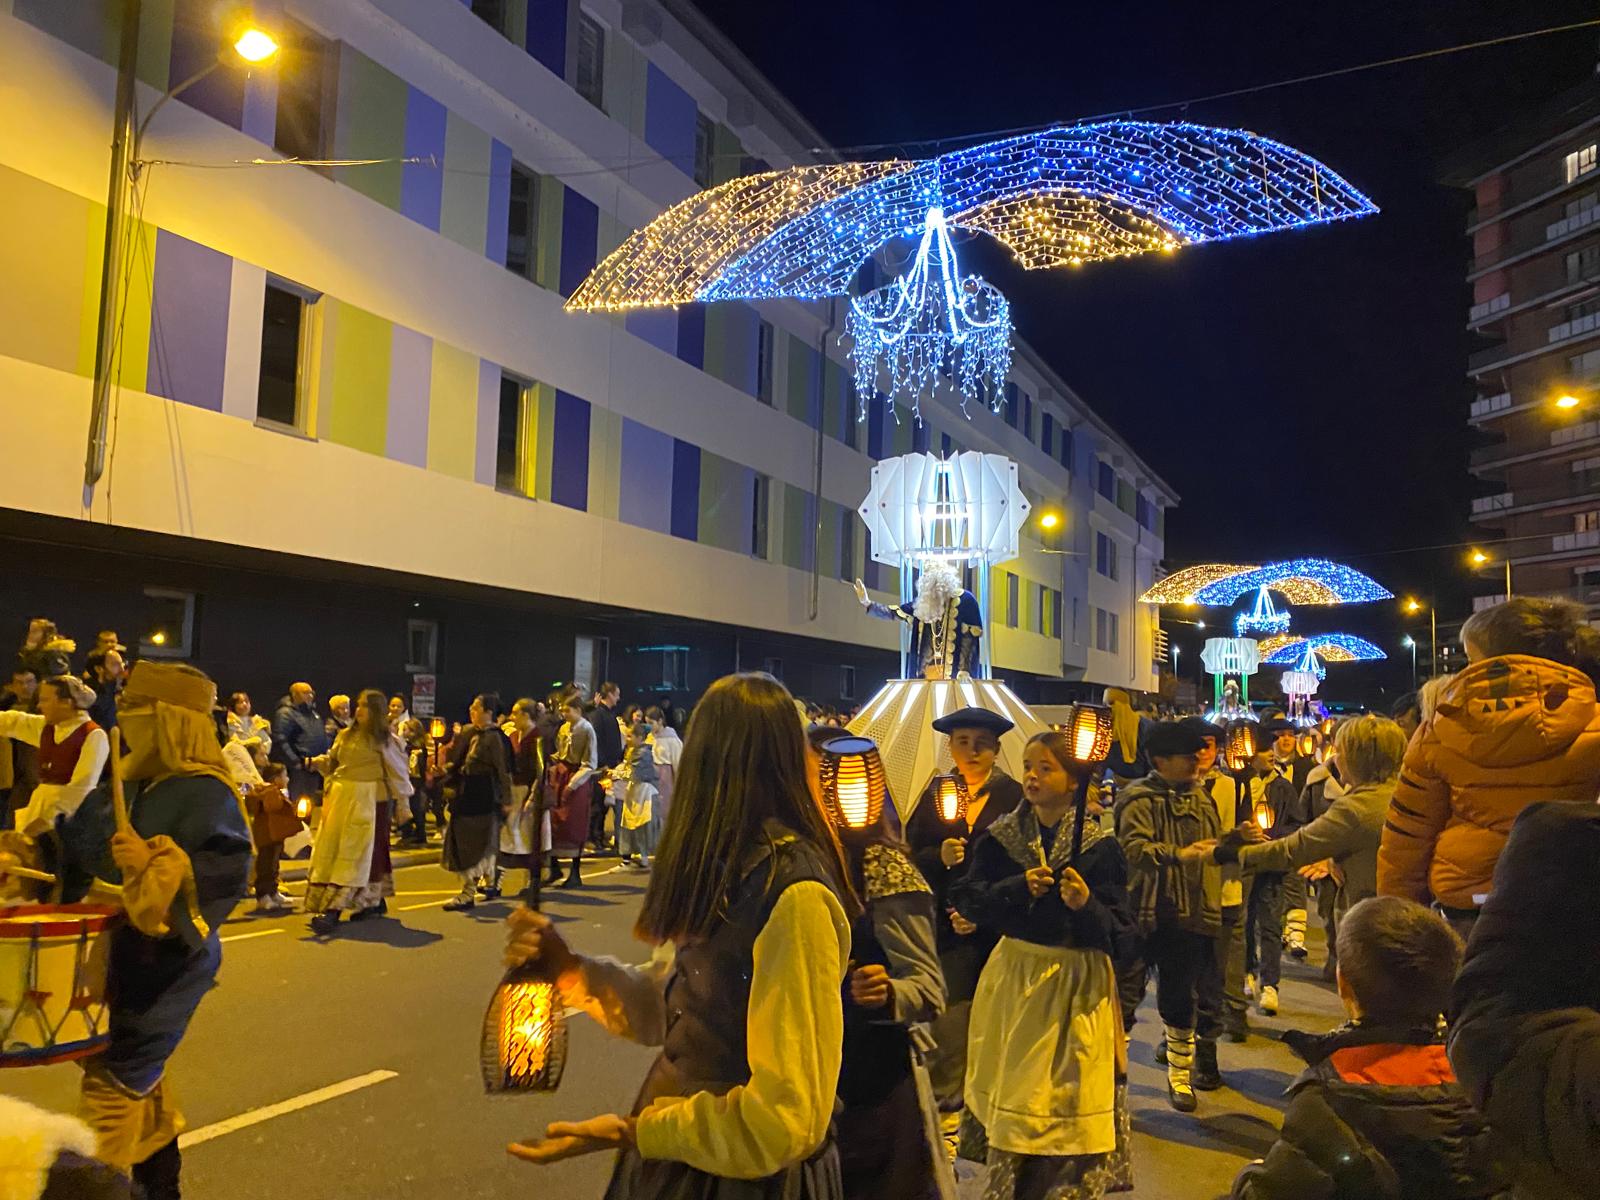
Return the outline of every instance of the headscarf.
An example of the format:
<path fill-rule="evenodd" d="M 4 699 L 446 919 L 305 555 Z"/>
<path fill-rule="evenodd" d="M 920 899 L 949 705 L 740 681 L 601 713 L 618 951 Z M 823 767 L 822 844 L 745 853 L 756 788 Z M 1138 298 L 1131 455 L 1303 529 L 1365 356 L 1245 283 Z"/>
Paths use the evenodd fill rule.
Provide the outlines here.
<path fill-rule="evenodd" d="M 1127 692 L 1118 688 L 1105 688 L 1103 699 L 1111 707 L 1113 732 L 1124 762 L 1132 764 L 1137 757 L 1138 749 L 1139 720 L 1131 705 L 1131 698 Z"/>
<path fill-rule="evenodd" d="M 221 750 L 212 713 L 216 702 L 216 685 L 200 672 L 170 664 L 142 660 L 134 665 L 120 699 L 121 709 L 154 708 L 156 755 L 159 765 L 151 782 L 178 776 L 212 776 L 235 790 Z"/>

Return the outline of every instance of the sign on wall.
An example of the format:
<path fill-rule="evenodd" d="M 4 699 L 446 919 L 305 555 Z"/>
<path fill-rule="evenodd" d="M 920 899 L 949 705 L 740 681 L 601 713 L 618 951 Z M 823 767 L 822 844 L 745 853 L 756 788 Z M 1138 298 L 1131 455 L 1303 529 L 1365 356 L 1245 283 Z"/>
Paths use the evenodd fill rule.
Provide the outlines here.
<path fill-rule="evenodd" d="M 432 674 L 417 674 L 412 676 L 411 712 L 414 717 L 432 717 L 435 713 L 437 677 Z"/>

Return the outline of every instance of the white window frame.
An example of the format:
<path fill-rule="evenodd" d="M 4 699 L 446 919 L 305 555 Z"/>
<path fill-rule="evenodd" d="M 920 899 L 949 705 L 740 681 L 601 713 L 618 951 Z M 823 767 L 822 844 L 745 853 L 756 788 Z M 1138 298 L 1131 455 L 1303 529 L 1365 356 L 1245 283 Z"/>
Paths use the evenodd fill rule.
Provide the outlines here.
<path fill-rule="evenodd" d="M 1565 182 L 1569 184 L 1594 171 L 1600 163 L 1600 143 L 1591 143 L 1566 155 L 1564 160 Z"/>
<path fill-rule="evenodd" d="M 196 595 L 193 591 L 152 587 L 143 588 L 144 596 L 154 599 L 182 601 L 183 612 L 177 637 L 168 639 L 159 644 L 152 641 L 144 633 L 139 636 L 138 648 L 140 657 L 151 658 L 186 659 L 194 655 L 194 631 Z"/>

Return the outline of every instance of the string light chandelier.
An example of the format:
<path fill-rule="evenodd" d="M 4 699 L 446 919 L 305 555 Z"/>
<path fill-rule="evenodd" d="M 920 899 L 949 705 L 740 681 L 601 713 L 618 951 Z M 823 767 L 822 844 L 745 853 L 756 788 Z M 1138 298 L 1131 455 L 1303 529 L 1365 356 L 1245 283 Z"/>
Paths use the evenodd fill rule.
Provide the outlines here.
<path fill-rule="evenodd" d="M 1242 612 L 1236 615 L 1234 625 L 1236 634 L 1243 635 L 1254 633 L 1280 634 L 1289 630 L 1292 615 L 1286 611 L 1277 611 L 1271 599 L 1269 589 L 1263 586 L 1258 590 L 1253 608 L 1248 612 Z"/>
<path fill-rule="evenodd" d="M 963 411 L 973 396 L 1001 396 L 1010 369 L 1012 327 L 1009 302 L 990 284 L 976 276 L 962 277 L 942 209 L 935 207 L 927 211 L 923 235 L 909 273 L 852 300 L 844 329 L 850 342 L 858 398 L 874 395 L 881 377 L 888 377 L 888 395 L 910 397 L 914 415 L 920 420 L 920 397 L 931 394 L 942 377 L 952 378 L 962 398 Z"/>

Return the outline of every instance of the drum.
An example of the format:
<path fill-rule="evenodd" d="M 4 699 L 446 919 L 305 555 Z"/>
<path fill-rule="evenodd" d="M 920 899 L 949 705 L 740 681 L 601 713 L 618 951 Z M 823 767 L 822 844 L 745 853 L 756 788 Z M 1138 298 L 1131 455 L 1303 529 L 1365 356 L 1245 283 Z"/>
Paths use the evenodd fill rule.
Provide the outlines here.
<path fill-rule="evenodd" d="M 88 904 L 58 905 L 35 904 L 0 907 L 0 1068 L 50 1064 L 86 1057 L 102 1051 L 109 1040 L 109 1020 L 105 996 L 106 965 L 109 954 L 109 928 L 118 908 Z"/>

